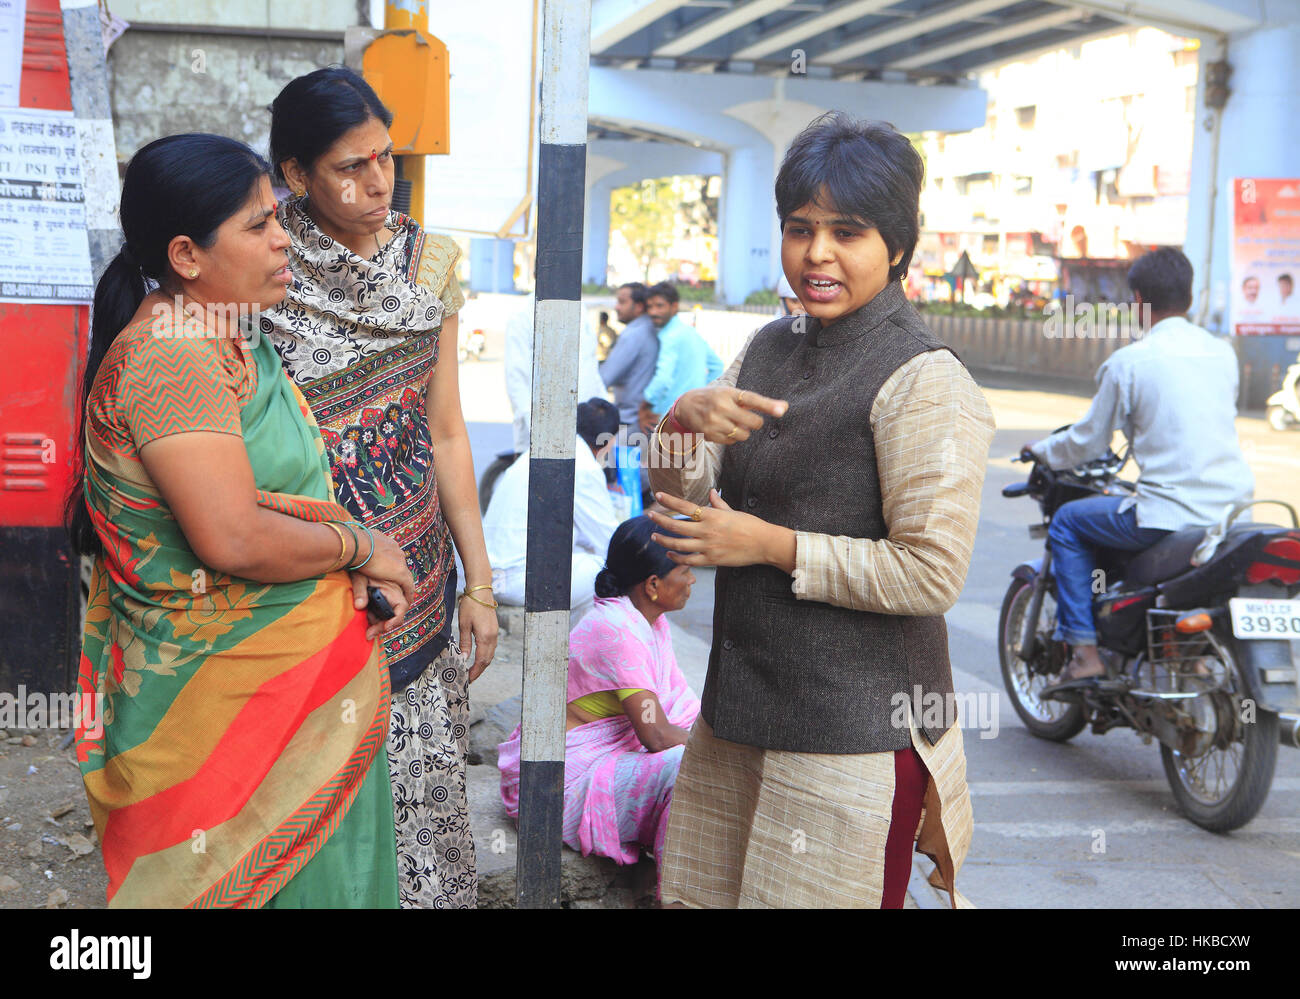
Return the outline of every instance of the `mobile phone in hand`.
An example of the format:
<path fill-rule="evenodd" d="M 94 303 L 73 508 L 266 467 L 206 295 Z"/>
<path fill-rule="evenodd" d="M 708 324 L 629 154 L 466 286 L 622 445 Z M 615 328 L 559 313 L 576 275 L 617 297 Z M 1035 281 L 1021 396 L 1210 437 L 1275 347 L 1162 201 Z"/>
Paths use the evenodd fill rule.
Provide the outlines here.
<path fill-rule="evenodd" d="M 372 587 L 367 590 L 369 598 L 367 609 L 374 617 L 380 620 L 390 620 L 397 614 L 379 587 Z"/>

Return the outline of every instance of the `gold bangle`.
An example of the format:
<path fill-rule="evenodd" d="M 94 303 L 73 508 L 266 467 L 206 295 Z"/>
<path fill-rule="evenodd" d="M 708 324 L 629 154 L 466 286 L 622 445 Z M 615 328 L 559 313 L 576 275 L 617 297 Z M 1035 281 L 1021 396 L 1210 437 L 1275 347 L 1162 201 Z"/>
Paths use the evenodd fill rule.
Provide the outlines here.
<path fill-rule="evenodd" d="M 693 454 L 704 440 L 704 434 L 691 434 L 697 438 L 695 442 L 687 451 L 679 451 L 665 446 L 662 435 L 664 426 L 672 410 L 661 419 L 654 432 L 654 437 L 657 445 L 661 452 L 671 457 L 683 457 Z"/>
<path fill-rule="evenodd" d="M 492 590 L 493 588 L 492 584 L 481 584 L 473 587 L 466 587 L 463 591 L 464 594 L 469 594 L 483 589 Z"/>
<path fill-rule="evenodd" d="M 340 543 L 340 553 L 336 561 L 326 572 L 331 573 L 341 568 L 347 562 L 346 553 L 346 540 L 340 527 L 333 522 L 322 522 L 324 526 L 328 527 L 338 536 Z"/>
<path fill-rule="evenodd" d="M 499 603 L 494 600 L 493 602 L 489 603 L 474 596 L 466 591 L 460 594 L 460 598 L 467 598 L 474 602 L 491 609 L 495 609 L 499 607 Z"/>

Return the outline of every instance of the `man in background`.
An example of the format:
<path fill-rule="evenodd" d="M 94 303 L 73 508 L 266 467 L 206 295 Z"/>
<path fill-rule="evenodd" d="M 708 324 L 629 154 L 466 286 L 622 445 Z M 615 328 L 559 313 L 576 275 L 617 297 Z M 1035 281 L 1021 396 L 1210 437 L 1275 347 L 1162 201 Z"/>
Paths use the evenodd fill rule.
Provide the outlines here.
<path fill-rule="evenodd" d="M 619 522 L 609 490 L 603 464 L 616 436 L 619 424 L 618 410 L 605 398 L 592 398 L 577 407 L 577 439 L 575 447 L 573 533 L 571 572 L 571 627 L 579 621 L 594 601 L 594 582 L 605 561 L 610 539 Z M 482 524 L 493 573 L 493 593 L 502 604 L 523 606 L 525 595 L 529 481 L 529 455 L 526 450 L 497 480 Z"/>
<path fill-rule="evenodd" d="M 532 400 L 531 381 L 532 375 L 535 298 L 530 293 L 506 323 L 504 365 L 507 394 L 512 408 L 514 448 L 517 454 L 528 450 L 530 445 L 530 424 Z M 591 323 L 584 318 L 580 332 L 578 367 L 578 398 L 604 397 L 606 388 L 600 377 L 596 355 L 597 333 Z"/>
<path fill-rule="evenodd" d="M 646 310 L 657 331 L 659 347 L 654 376 L 644 390 L 644 399 L 639 408 L 639 419 L 642 430 L 648 433 L 677 398 L 686 392 L 706 385 L 723 374 L 724 366 L 717 354 L 696 331 L 677 316 L 680 303 L 678 292 L 672 284 L 662 282 L 648 289 Z"/>
<path fill-rule="evenodd" d="M 617 318 L 624 326 L 605 361 L 600 366 L 599 372 L 603 382 L 612 392 L 622 425 L 635 429 L 639 407 L 644 397 L 644 390 L 654 376 L 659 352 L 659 342 L 655 326 L 646 312 L 647 290 L 644 284 L 637 282 L 618 287 L 615 308 Z"/>

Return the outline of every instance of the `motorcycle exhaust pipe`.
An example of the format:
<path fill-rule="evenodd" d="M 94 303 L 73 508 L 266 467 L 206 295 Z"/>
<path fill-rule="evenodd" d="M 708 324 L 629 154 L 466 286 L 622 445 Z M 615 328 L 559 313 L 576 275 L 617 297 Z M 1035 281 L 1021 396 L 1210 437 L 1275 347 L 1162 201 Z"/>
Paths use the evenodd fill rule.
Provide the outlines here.
<path fill-rule="evenodd" d="M 1279 714 L 1279 736 L 1280 744 L 1288 747 L 1300 749 L 1300 715 L 1294 714 Z"/>

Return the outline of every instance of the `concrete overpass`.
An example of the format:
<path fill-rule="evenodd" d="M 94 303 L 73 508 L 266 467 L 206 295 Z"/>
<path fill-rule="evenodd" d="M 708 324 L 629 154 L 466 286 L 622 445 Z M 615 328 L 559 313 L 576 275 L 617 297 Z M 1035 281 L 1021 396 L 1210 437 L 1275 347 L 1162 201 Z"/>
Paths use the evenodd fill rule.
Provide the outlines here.
<path fill-rule="evenodd" d="M 971 129 L 984 123 L 986 99 L 973 77 L 983 68 L 1137 25 L 1148 25 L 1202 40 L 1202 64 L 1227 59 L 1234 68 L 1224 108 L 1206 107 L 1203 70 L 1197 102 L 1201 117 L 1194 145 L 1188 251 L 1205 283 L 1202 304 L 1212 311 L 1226 284 L 1228 252 L 1224 192 L 1232 176 L 1297 176 L 1300 172 L 1300 150 L 1291 139 L 1300 124 L 1300 1 L 1279 0 L 593 0 L 587 224 L 584 280 L 604 281 L 608 246 L 608 196 L 613 187 L 672 173 L 720 172 L 722 176 L 719 289 L 726 301 L 737 302 L 755 288 L 774 286 L 780 265 L 771 186 L 789 139 L 814 116 L 831 108 L 889 121 L 903 131 Z"/>

